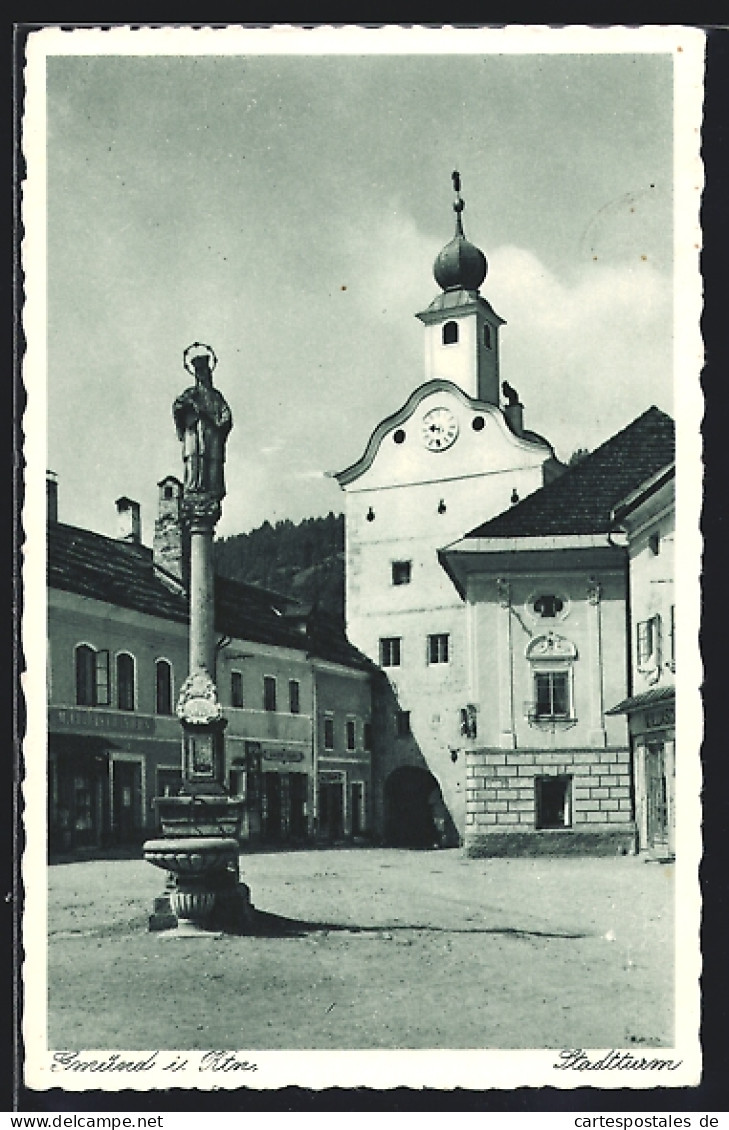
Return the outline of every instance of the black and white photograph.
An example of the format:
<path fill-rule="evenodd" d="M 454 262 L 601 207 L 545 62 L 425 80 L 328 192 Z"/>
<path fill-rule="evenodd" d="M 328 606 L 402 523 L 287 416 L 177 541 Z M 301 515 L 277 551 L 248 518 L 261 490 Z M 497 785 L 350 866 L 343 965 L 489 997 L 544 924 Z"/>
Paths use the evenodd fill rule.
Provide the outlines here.
<path fill-rule="evenodd" d="M 25 441 L 24 652 L 23 1083 L 37 1091 L 275 1088 L 695 1087 L 702 1073 L 699 1038 L 702 677 L 698 642 L 701 484 L 701 127 L 704 33 L 688 27 L 41 27 L 27 37 L 22 135 Z"/>

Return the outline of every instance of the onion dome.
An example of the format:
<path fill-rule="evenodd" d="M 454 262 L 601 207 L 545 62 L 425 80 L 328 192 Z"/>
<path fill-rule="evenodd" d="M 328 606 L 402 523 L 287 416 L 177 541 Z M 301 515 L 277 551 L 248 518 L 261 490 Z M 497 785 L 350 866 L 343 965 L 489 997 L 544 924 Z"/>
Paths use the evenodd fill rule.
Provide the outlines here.
<path fill-rule="evenodd" d="M 487 261 L 482 251 L 465 238 L 461 216 L 465 206 L 464 202 L 460 195 L 460 174 L 454 170 L 452 177 L 456 198 L 453 207 L 456 217 L 456 228 L 454 237 L 439 253 L 434 263 L 433 272 L 436 281 L 443 291 L 447 291 L 460 289 L 472 291 L 477 291 L 485 279 L 488 269 Z"/>

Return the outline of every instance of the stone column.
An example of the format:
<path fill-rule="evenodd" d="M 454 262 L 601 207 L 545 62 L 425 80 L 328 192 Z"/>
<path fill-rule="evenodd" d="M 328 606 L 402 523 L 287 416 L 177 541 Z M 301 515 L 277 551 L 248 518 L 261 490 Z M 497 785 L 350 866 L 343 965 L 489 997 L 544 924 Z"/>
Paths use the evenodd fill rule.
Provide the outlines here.
<path fill-rule="evenodd" d="M 165 929 L 180 923 L 195 934 L 213 924 L 241 928 L 251 911 L 248 887 L 239 881 L 238 860 L 242 804 L 228 795 L 225 786 L 224 732 L 226 723 L 215 685 L 215 647 L 213 537 L 225 492 L 223 473 L 225 443 L 233 423 L 230 408 L 211 380 L 216 357 L 209 347 L 196 343 L 185 352 L 185 366 L 195 377 L 196 385 L 188 388 L 174 401 L 173 414 L 183 453 L 184 479 L 181 510 L 189 547 L 189 673 L 181 688 L 176 711 L 182 726 L 182 788 L 179 797 L 157 798 L 163 837 L 144 844 L 145 859 L 171 873 L 172 883 L 165 895 L 156 900 L 149 929 Z"/>

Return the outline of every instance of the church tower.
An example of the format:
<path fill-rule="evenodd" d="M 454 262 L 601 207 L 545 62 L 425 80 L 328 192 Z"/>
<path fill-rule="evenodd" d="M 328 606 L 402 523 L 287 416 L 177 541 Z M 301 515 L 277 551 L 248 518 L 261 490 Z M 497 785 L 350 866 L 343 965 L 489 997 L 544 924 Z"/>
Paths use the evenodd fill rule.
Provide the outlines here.
<path fill-rule="evenodd" d="M 467 610 L 440 564 L 439 551 L 538 488 L 561 468 L 548 441 L 523 427 L 523 409 L 513 388 L 499 379 L 498 338 L 503 321 L 479 292 L 487 273 L 486 257 L 464 236 L 459 174 L 454 173 L 456 234 L 436 258 L 433 271 L 440 293 L 419 317 L 425 328 L 425 382 L 414 381 L 408 401 L 375 427 L 359 460 L 335 476 L 346 495 L 346 617 L 349 639 L 383 669 L 383 683 L 374 803 L 376 830 L 390 842 L 433 842 L 435 821 L 443 824 L 447 843 L 459 842 L 465 827 L 465 746 L 478 724 L 472 707 Z M 500 388 L 509 402 L 500 408 Z"/>
<path fill-rule="evenodd" d="M 416 315 L 425 324 L 425 379 L 441 377 L 452 381 L 473 398 L 498 406 L 499 402 L 499 328 L 504 322 L 478 291 L 487 276 L 488 266 L 484 253 L 465 238 L 462 221 L 465 204 L 460 193 L 460 175 L 455 171 L 452 176 L 456 197 L 453 207 L 456 217 L 455 237 L 441 250 L 434 263 L 433 274 L 442 291 L 425 310 Z"/>

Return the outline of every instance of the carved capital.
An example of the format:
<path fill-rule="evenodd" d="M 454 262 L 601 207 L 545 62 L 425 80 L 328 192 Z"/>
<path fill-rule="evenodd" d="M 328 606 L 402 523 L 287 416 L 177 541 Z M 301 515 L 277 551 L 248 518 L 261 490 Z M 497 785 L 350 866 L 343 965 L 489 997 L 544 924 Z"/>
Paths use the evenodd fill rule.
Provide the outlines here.
<path fill-rule="evenodd" d="M 215 494 L 208 492 L 185 490 L 182 501 L 182 510 L 184 518 L 192 531 L 199 530 L 207 531 L 212 530 L 219 520 L 221 515 L 221 507 L 220 500 Z"/>

